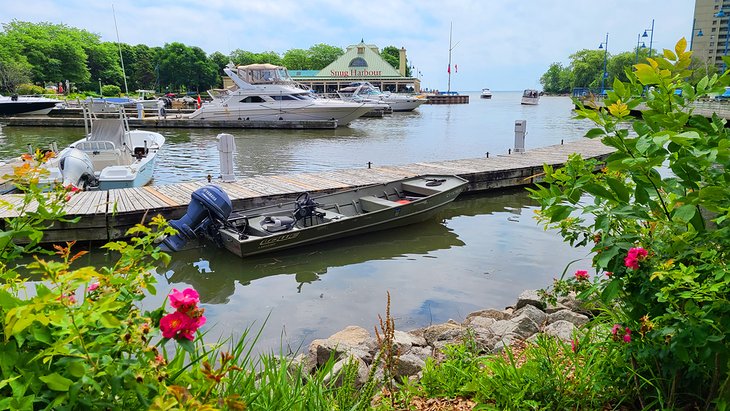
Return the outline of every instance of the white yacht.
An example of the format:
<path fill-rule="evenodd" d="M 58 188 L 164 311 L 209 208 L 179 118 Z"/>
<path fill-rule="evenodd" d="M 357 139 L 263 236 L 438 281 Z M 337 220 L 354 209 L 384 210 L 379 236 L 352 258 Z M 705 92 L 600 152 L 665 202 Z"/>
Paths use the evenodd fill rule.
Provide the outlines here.
<path fill-rule="evenodd" d="M 189 115 L 189 119 L 210 120 L 261 120 L 265 121 L 288 120 L 336 120 L 339 127 L 346 125 L 353 120 L 371 111 L 373 107 L 364 103 L 348 102 L 335 99 L 318 98 L 312 91 L 304 88 L 292 80 L 284 67 L 267 64 L 255 64 L 236 67 L 230 64 L 223 70 L 236 85 L 228 89 L 207 91 L 213 101 L 203 103 L 201 107 Z"/>
<path fill-rule="evenodd" d="M 526 89 L 523 93 L 521 100 L 521 104 L 526 105 L 537 105 L 539 102 L 540 94 L 538 90 L 530 89 Z"/>
<path fill-rule="evenodd" d="M 428 101 L 424 95 L 409 95 L 386 92 L 382 92 L 379 88 L 372 85 L 371 83 L 365 81 L 351 83 L 346 87 L 337 91 L 342 99 L 358 102 L 383 103 L 387 104 L 394 112 L 403 111 L 411 111 Z"/>
<path fill-rule="evenodd" d="M 486 99 L 491 99 L 492 97 L 492 93 L 490 89 L 488 88 L 483 88 L 481 92 L 480 97 Z"/>

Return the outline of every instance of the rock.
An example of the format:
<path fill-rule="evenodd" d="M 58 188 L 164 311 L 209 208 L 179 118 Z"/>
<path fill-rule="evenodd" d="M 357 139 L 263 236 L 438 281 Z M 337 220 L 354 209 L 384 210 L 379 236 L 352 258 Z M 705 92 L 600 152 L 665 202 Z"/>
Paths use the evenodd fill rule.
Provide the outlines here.
<path fill-rule="evenodd" d="M 396 377 L 403 377 L 416 375 L 418 373 L 424 368 L 425 364 L 425 360 L 418 356 L 414 354 L 404 354 L 406 355 L 401 355 L 398 359 L 396 367 Z"/>
<path fill-rule="evenodd" d="M 358 367 L 355 379 L 355 387 L 362 387 L 367 380 L 368 376 L 368 368 L 364 361 L 359 358 L 352 356 L 339 359 L 333 366 L 331 372 L 326 375 L 323 380 L 325 383 L 329 383 L 334 378 L 336 378 L 335 383 L 337 387 L 341 386 L 344 378 L 342 371 L 348 364 L 354 361 Z"/>
<path fill-rule="evenodd" d="M 534 306 L 542 310 L 545 308 L 545 304 L 540 297 L 537 290 L 527 290 L 522 292 L 519 296 L 515 305 L 514 309 L 517 310 L 529 304 Z"/>
<path fill-rule="evenodd" d="M 475 317 L 491 318 L 497 320 L 503 320 L 508 319 L 510 315 L 506 312 L 493 309 L 487 309 L 474 312 L 467 315 L 465 322 L 469 321 Z"/>
<path fill-rule="evenodd" d="M 430 345 L 434 345 L 435 342 L 440 341 L 460 341 L 466 333 L 467 329 L 461 325 L 455 324 L 438 324 L 427 327 L 424 330 L 424 337 L 426 342 Z"/>
<path fill-rule="evenodd" d="M 396 330 L 394 332 L 394 343 L 399 352 L 403 353 L 408 351 L 412 346 L 420 346 L 422 347 L 427 345 L 426 339 L 424 337 Z"/>
<path fill-rule="evenodd" d="M 558 320 L 548 325 L 547 325 L 543 331 L 545 335 L 553 336 L 559 338 L 564 341 L 571 341 L 576 327 L 573 323 L 563 320 Z"/>
<path fill-rule="evenodd" d="M 589 319 L 586 315 L 576 313 L 570 310 L 565 309 L 549 314 L 547 322 L 550 324 L 560 320 L 562 320 L 570 322 L 577 326 L 580 326 L 588 323 Z"/>
<path fill-rule="evenodd" d="M 511 334 L 515 334 L 521 338 L 525 339 L 539 331 L 538 325 L 529 317 L 523 314 L 509 320 L 498 321 L 488 328 L 495 336 L 502 337 Z"/>
<path fill-rule="evenodd" d="M 528 304 L 518 309 L 512 313 L 511 319 L 513 319 L 523 315 L 533 320 L 538 327 L 541 327 L 547 320 L 547 314 L 540 309 L 532 305 Z"/>

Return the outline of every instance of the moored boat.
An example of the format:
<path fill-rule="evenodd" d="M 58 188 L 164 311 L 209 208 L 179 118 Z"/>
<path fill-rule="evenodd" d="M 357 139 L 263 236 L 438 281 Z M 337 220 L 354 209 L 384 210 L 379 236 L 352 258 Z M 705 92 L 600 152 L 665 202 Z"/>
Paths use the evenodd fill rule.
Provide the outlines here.
<path fill-rule="evenodd" d="M 343 126 L 371 111 L 374 107 L 368 104 L 331 99 L 318 98 L 311 90 L 305 89 L 293 81 L 284 67 L 267 64 L 254 64 L 236 67 L 231 64 L 223 70 L 235 84 L 232 88 L 208 91 L 212 101 L 203 103 L 201 107 L 189 115 L 189 119 L 210 120 L 248 120 L 271 121 L 283 120 L 292 121 L 321 120 L 336 120 L 339 127 Z"/>
<path fill-rule="evenodd" d="M 523 93 L 521 100 L 521 104 L 526 105 L 537 105 L 539 102 L 540 95 L 539 91 L 532 89 L 526 89 Z"/>
<path fill-rule="evenodd" d="M 104 190 L 144 186 L 151 181 L 153 174 L 158 152 L 165 142 L 165 137 L 156 132 L 143 130 L 130 130 L 126 115 L 122 107 L 117 107 L 119 115 L 115 118 L 98 118 L 84 106 L 84 114 L 86 130 L 86 136 L 58 152 L 45 166 L 50 172 L 46 183 L 60 183 L 65 186 L 72 185 L 79 188 Z"/>
<path fill-rule="evenodd" d="M 42 115 L 47 114 L 57 105 L 62 102 L 59 100 L 37 96 L 20 96 L 16 95 L 10 96 L 4 96 L 0 95 L 0 116 L 21 115 Z"/>
<path fill-rule="evenodd" d="M 480 97 L 486 99 L 491 99 L 492 97 L 492 93 L 490 89 L 488 88 L 483 88 L 481 92 Z"/>
<path fill-rule="evenodd" d="M 467 187 L 467 181 L 455 175 L 424 175 L 313 197 L 306 192 L 300 194 L 294 202 L 238 211 L 231 214 L 232 205 L 225 192 L 220 187 L 209 185 L 193 193 L 191 204 L 185 217 L 169 223 L 180 232 L 163 240 L 164 249 L 176 251 L 182 249 L 187 241 L 203 235 L 237 255 L 243 257 L 283 250 L 289 248 L 417 223 L 432 217 L 439 209 L 454 200 Z"/>

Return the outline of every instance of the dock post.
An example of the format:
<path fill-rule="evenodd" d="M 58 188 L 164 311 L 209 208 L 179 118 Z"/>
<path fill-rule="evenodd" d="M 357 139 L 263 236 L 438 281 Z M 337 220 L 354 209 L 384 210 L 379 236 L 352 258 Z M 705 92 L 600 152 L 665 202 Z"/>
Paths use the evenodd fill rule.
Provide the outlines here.
<path fill-rule="evenodd" d="M 526 120 L 515 120 L 515 132 L 514 153 L 523 153 L 525 150 L 526 121 Z"/>
<path fill-rule="evenodd" d="M 144 112 L 143 103 L 139 102 L 137 102 L 136 105 L 137 114 L 137 118 L 142 119 L 144 116 Z"/>
<path fill-rule="evenodd" d="M 223 182 L 231 182 L 235 181 L 235 178 L 233 166 L 233 154 L 236 148 L 234 138 L 231 134 L 222 133 L 217 136 L 218 142 L 218 147 L 220 162 L 221 177 Z"/>

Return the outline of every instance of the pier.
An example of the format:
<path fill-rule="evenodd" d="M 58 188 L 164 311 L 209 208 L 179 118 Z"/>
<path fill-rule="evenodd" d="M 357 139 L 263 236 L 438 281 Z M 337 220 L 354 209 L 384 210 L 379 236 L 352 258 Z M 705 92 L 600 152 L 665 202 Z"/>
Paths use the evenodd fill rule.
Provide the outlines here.
<path fill-rule="evenodd" d="M 308 173 L 260 176 L 237 179 L 233 182 L 200 181 L 104 191 L 90 191 L 76 193 L 65 207 L 69 217 L 79 217 L 79 222 L 75 224 L 57 222 L 45 232 L 44 242 L 81 241 L 106 241 L 124 238 L 126 231 L 136 224 L 146 222 L 158 214 L 168 219 L 176 219 L 185 214 L 192 192 L 210 183 L 220 186 L 229 195 L 235 210 L 291 201 L 300 193 L 306 191 L 313 195 L 322 194 L 424 174 L 455 174 L 469 180 L 467 192 L 477 192 L 495 189 L 530 185 L 541 181 L 544 163 L 560 168 L 572 153 L 579 153 L 585 158 L 604 158 L 613 151 L 596 139 L 581 139 L 563 144 L 496 156 L 365 168 L 324 171 Z M 0 195 L 0 203 L 20 204 L 23 197 L 20 193 Z M 0 207 L 0 224 L 5 224 L 4 219 L 18 216 L 14 209 Z"/>
<path fill-rule="evenodd" d="M 427 100 L 426 104 L 469 104 L 469 95 L 449 94 L 427 94 Z"/>

